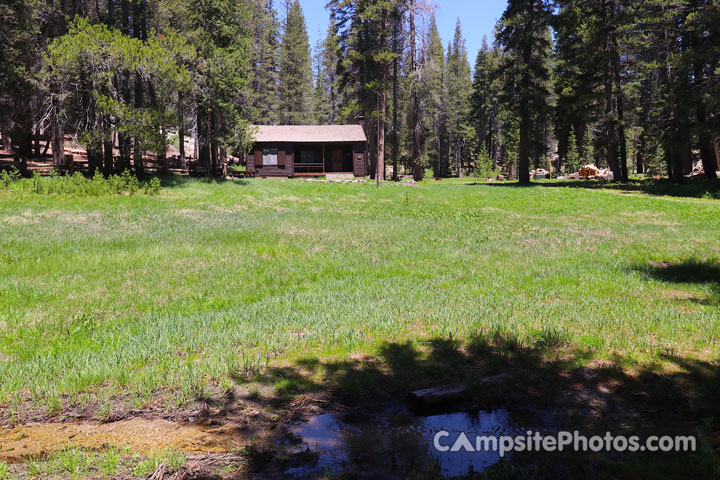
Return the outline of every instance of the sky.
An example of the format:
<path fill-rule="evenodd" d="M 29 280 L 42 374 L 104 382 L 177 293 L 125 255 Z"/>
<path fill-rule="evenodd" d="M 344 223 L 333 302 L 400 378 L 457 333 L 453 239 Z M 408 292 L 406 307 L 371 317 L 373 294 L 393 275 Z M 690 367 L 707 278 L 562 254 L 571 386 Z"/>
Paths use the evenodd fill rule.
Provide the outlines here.
<path fill-rule="evenodd" d="M 496 22 L 502 15 L 507 5 L 507 0 L 434 0 L 437 7 L 437 21 L 440 34 L 445 46 L 453 38 L 457 20 L 460 19 L 463 35 L 467 41 L 469 63 L 472 67 L 482 43 L 483 36 L 487 35 L 490 42 L 492 42 L 492 34 Z M 306 20 L 310 41 L 311 50 L 315 48 L 318 38 L 324 38 L 327 30 L 329 15 L 325 8 L 326 0 L 300 0 Z"/>

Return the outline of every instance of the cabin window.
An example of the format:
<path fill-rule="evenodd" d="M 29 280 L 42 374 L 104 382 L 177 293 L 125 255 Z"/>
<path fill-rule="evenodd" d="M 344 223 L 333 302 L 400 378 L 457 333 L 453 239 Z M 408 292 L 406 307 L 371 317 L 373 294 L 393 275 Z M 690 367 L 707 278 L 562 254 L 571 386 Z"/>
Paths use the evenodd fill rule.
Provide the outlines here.
<path fill-rule="evenodd" d="M 278 166 L 278 148 L 263 148 L 263 166 Z"/>

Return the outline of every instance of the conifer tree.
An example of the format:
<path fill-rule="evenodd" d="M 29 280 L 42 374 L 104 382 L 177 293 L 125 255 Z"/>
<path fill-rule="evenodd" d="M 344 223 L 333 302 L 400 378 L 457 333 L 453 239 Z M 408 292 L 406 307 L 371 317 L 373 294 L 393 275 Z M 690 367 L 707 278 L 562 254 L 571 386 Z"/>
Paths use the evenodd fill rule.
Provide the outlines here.
<path fill-rule="evenodd" d="M 312 105 L 313 91 L 312 65 L 308 35 L 302 9 L 298 0 L 294 0 L 289 6 L 285 20 L 280 51 L 279 70 L 280 74 L 279 83 L 279 116 L 282 123 L 292 125 L 313 123 Z"/>
<path fill-rule="evenodd" d="M 574 128 L 575 127 L 571 126 L 570 135 L 568 141 L 567 153 L 566 158 L 565 165 L 565 169 L 567 173 L 575 172 L 579 169 L 580 155 L 577 144 L 577 139 Z"/>
<path fill-rule="evenodd" d="M 474 133 L 470 121 L 470 101 L 473 89 L 469 63 L 468 64 L 466 42 L 462 35 L 460 20 L 458 19 L 453 40 L 448 50 L 447 61 L 448 117 L 448 130 L 450 155 L 453 159 L 454 167 L 457 174 L 462 177 L 464 159 L 468 158 L 472 150 Z"/>
<path fill-rule="evenodd" d="M 272 0 L 254 0 L 252 19 L 253 27 L 251 68 L 249 82 L 250 90 L 249 94 L 252 103 L 251 122 L 255 124 L 276 124 L 280 122 L 278 107 L 279 100 L 278 87 L 279 25 Z"/>
<path fill-rule="evenodd" d="M 337 68 L 340 61 L 340 47 L 337 26 L 332 18 L 326 36 L 319 46 L 316 60 L 317 70 L 315 90 L 315 110 L 317 114 L 319 124 L 333 124 L 339 121 L 341 107 L 340 84 L 337 73 Z"/>
<path fill-rule="evenodd" d="M 499 39 L 507 54 L 505 67 L 506 91 L 510 101 L 516 105 L 519 122 L 518 167 L 518 177 L 521 184 L 530 183 L 529 169 L 533 137 L 543 130 L 538 118 L 548 109 L 549 99 L 548 83 L 549 75 L 547 58 L 550 41 L 548 30 L 551 13 L 549 3 L 545 0 L 511 0 L 502 18 L 502 27 L 499 35 Z"/>
<path fill-rule="evenodd" d="M 424 41 L 422 56 L 422 105 L 421 116 L 424 120 L 426 148 L 435 177 L 444 177 L 448 175 L 447 136 L 448 127 L 447 122 L 448 99 L 447 88 L 447 69 L 444 51 L 434 15 L 432 15 L 427 35 Z"/>

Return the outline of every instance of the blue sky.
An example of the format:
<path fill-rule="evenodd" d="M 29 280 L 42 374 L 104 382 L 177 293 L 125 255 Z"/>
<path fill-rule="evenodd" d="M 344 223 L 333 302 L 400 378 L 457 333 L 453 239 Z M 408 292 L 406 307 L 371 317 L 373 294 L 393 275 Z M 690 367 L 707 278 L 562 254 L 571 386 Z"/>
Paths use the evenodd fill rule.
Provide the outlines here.
<path fill-rule="evenodd" d="M 457 19 L 460 18 L 463 34 L 467 41 L 469 60 L 472 66 L 482 42 L 483 35 L 487 35 L 492 42 L 492 33 L 496 22 L 502 15 L 507 5 L 507 0 L 436 0 L 438 28 L 445 46 L 453 37 Z M 318 31 L 321 38 L 325 35 L 328 23 L 328 13 L 325 9 L 326 0 L 300 0 L 306 18 L 311 48 L 314 49 L 318 38 Z"/>

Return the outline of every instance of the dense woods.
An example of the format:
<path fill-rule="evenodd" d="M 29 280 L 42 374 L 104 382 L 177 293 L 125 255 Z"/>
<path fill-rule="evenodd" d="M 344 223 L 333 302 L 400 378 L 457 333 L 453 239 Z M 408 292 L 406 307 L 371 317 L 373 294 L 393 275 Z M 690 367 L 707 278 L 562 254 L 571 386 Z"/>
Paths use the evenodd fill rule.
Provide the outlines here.
<path fill-rule="evenodd" d="M 460 22 L 446 46 L 437 29 L 432 5 L 422 0 L 331 0 L 327 5 L 330 21 L 326 35 L 312 51 L 300 2 L 290 0 L 127 0 L 65 1 L 4 0 L 0 9 L 0 124 L 5 150 L 22 159 L 49 155 L 60 170 L 66 162 L 63 147 L 69 138 L 86 149 L 89 172 L 115 173 L 131 169 L 141 177 L 149 154 L 160 169 L 167 168 L 169 147 L 183 168 L 191 158 L 210 176 L 229 155 L 241 156 L 252 139 L 251 124 L 323 124 L 364 122 L 369 142 L 371 174 L 396 178 L 405 173 L 421 179 L 429 168 L 435 177 L 504 174 L 528 183 L 530 169 L 542 168 L 570 174 L 589 162 L 612 171 L 614 180 L 627 180 L 630 174 L 665 175 L 678 184 L 694 171 L 714 179 L 720 157 L 720 3 L 716 0 L 510 0 L 493 38 L 485 41 L 471 68 Z"/>

